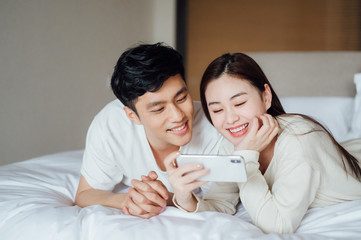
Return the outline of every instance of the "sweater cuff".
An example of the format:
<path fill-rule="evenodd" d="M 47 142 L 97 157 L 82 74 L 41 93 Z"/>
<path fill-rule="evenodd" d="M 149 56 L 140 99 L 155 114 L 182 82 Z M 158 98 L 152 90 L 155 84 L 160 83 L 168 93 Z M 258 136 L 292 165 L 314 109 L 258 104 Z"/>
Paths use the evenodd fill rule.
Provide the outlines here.
<path fill-rule="evenodd" d="M 198 212 L 199 207 L 201 199 L 201 198 L 196 195 L 196 194 L 192 192 L 192 194 L 195 198 L 197 202 L 197 205 L 195 210 L 190 213 Z M 175 206 L 179 209 L 185 212 L 191 212 L 189 211 L 188 211 L 182 208 L 176 201 L 175 195 L 173 195 L 172 201 Z"/>

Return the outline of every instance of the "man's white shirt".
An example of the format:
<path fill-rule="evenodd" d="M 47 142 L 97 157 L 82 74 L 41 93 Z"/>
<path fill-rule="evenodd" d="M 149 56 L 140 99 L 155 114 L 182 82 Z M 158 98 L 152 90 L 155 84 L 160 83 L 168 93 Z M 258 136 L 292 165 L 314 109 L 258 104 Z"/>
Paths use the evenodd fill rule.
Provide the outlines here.
<path fill-rule="evenodd" d="M 148 175 L 149 171 L 155 171 L 168 190 L 172 191 L 166 172 L 160 170 L 155 160 L 142 125 L 138 125 L 131 121 L 126 115 L 123 109 L 124 105 L 118 100 L 114 100 L 106 105 L 95 117 L 89 128 L 87 136 L 86 143 L 81 172 L 91 187 L 98 189 L 112 191 L 117 184 L 121 182 L 127 186 L 131 186 L 131 180 L 136 179 L 140 180 L 141 175 Z M 194 101 L 194 113 L 192 139 L 187 145 L 181 147 L 180 151 L 185 154 L 217 154 L 222 137 L 206 118 L 202 109 L 200 102 Z"/>

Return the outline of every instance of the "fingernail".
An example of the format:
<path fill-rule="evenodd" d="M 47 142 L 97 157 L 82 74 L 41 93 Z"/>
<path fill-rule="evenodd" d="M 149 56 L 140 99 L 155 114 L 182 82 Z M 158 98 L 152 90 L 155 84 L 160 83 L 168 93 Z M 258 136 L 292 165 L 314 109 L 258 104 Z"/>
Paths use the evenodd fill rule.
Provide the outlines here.
<path fill-rule="evenodd" d="M 197 168 L 202 168 L 202 165 L 201 164 L 197 164 Z"/>

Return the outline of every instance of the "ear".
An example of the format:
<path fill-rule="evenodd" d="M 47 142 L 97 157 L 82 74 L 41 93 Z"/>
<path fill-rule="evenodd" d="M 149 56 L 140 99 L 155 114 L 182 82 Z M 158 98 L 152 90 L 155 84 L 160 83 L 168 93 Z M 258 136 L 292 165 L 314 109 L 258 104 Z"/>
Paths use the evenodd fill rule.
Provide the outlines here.
<path fill-rule="evenodd" d="M 127 117 L 136 124 L 138 125 L 142 125 L 140 120 L 136 112 L 133 111 L 133 110 L 126 106 L 124 106 L 123 109 L 125 112 Z"/>
<path fill-rule="evenodd" d="M 268 84 L 264 84 L 265 90 L 262 95 L 264 103 L 265 103 L 266 109 L 267 110 L 271 107 L 272 103 L 272 94 L 270 88 Z"/>

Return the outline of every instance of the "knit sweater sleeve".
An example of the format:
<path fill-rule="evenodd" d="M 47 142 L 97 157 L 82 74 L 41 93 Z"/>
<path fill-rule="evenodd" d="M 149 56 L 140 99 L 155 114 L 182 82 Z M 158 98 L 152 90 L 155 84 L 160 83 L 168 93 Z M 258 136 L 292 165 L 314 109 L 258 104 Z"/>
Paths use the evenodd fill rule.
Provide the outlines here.
<path fill-rule="evenodd" d="M 234 214 L 236 211 L 236 206 L 239 201 L 239 191 L 237 183 L 221 182 L 213 182 L 209 190 L 202 198 L 198 198 L 198 203 L 196 212 L 209 211 L 215 211 L 230 214 Z"/>
<path fill-rule="evenodd" d="M 315 197 L 320 181 L 320 173 L 307 163 L 309 161 L 304 161 L 305 155 L 300 149 L 299 142 L 289 138 L 287 142 L 284 146 L 278 146 L 277 152 L 282 154 L 276 154 L 272 161 L 276 164 L 269 174 L 272 179 L 273 184 L 269 186 L 264 176 L 259 170 L 259 163 L 258 161 L 259 153 L 254 151 L 235 151 L 234 154 L 239 154 L 245 158 L 248 178 L 247 182 L 243 183 L 239 183 L 240 195 L 241 201 L 254 223 L 265 232 L 291 233 L 295 231 L 299 225 L 309 206 Z"/>

